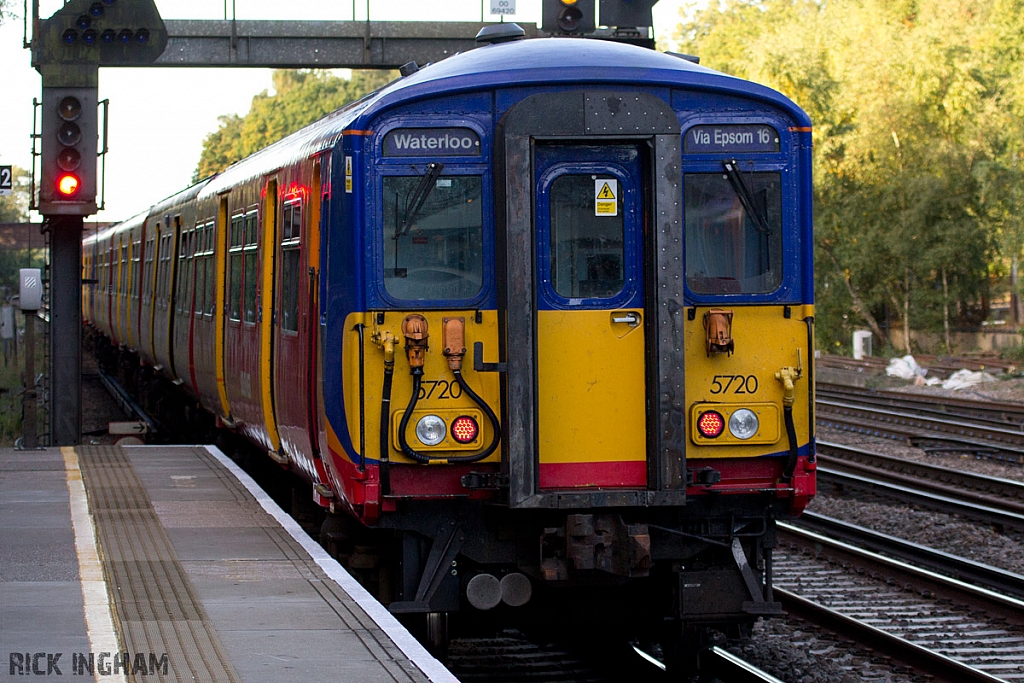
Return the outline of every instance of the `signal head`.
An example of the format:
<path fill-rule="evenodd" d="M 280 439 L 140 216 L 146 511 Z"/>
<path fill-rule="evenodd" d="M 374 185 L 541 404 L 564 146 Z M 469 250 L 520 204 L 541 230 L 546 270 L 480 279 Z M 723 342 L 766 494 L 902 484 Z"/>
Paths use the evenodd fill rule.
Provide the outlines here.
<path fill-rule="evenodd" d="M 69 199 L 74 198 L 80 188 L 80 180 L 74 173 L 65 173 L 58 178 L 57 185 L 57 191 L 61 198 Z"/>
<path fill-rule="evenodd" d="M 97 90 L 95 86 L 87 87 L 43 87 L 42 125 L 40 158 L 41 180 L 39 184 L 38 209 L 44 215 L 90 215 L 96 212 L 98 131 Z"/>
<path fill-rule="evenodd" d="M 550 34 L 577 35 L 593 32 L 596 28 L 595 5 L 595 0 L 542 0 L 542 30 Z"/>

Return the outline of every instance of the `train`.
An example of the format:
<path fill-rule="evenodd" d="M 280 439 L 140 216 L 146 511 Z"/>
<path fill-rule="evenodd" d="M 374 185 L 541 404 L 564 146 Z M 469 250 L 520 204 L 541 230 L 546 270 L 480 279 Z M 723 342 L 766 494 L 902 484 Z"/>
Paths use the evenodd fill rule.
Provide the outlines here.
<path fill-rule="evenodd" d="M 659 643 L 668 662 L 679 660 L 706 627 L 741 628 L 781 612 L 771 588 L 777 520 L 797 517 L 815 494 L 811 120 L 793 101 L 770 88 L 708 69 L 695 59 L 604 40 L 563 37 L 526 39 L 516 24 L 501 24 L 481 30 L 477 48 L 426 66 L 407 65 L 400 78 L 134 216 L 83 238 L 83 315 L 104 367 L 148 391 L 147 405 L 160 404 L 257 447 L 282 477 L 298 475 L 345 564 L 398 616 L 424 626 L 431 641 L 443 639 L 449 614 L 575 614 L 580 623 L 637 630 L 635 638 Z"/>

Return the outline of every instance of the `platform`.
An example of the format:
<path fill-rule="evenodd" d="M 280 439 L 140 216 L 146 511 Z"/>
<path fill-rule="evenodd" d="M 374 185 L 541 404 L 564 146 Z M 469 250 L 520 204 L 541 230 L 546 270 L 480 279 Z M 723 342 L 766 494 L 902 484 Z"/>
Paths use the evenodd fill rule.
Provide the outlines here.
<path fill-rule="evenodd" d="M 369 683 L 457 683 L 456 679 L 249 478 L 218 450 L 206 447 L 90 446 L 32 451 L 0 450 L 0 657 L 0 680 L 48 680 L 261 682 L 330 681 Z"/>

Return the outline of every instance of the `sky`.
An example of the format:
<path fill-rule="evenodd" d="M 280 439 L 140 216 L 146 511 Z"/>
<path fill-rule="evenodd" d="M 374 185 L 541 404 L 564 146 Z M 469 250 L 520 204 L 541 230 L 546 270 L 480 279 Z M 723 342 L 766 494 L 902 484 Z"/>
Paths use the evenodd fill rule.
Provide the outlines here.
<path fill-rule="evenodd" d="M 179 68 L 101 68 L 99 74 L 99 100 L 109 99 L 109 151 L 106 161 L 105 210 L 85 220 L 107 222 L 125 219 L 189 185 L 206 136 L 218 128 L 218 116 L 248 113 L 253 96 L 272 89 L 271 70 L 251 68 L 217 69 Z M 489 12 L 490 0 L 355 0 L 351 3 L 322 0 L 223 0 L 156 0 L 163 19 L 223 19 L 233 3 L 237 19 L 286 19 L 353 20 L 364 20 L 368 9 L 372 20 L 480 21 L 482 2 Z M 0 96 L 0 164 L 30 169 L 32 161 L 33 98 L 41 97 L 41 78 L 31 66 L 30 50 L 23 49 L 22 1 L 10 3 L 16 15 L 0 26 L 0 59 L 3 87 Z M 679 22 L 680 10 L 687 0 L 660 0 L 654 8 L 655 37 L 669 36 Z M 505 20 L 539 23 L 541 0 L 516 0 L 516 15 Z M 40 0 L 40 17 L 47 18 L 63 5 L 63 0 Z M 498 21 L 498 17 L 485 14 L 485 21 Z M 41 219 L 33 212 L 32 221 Z"/>

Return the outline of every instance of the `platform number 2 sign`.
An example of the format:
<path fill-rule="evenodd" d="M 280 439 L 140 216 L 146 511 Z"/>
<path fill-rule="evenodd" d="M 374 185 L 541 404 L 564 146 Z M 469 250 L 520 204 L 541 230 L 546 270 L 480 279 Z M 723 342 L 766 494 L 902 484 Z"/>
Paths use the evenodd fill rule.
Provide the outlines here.
<path fill-rule="evenodd" d="M 8 196 L 12 195 L 13 189 L 13 177 L 12 166 L 6 165 L 8 166 L 0 166 L 0 196 Z"/>

